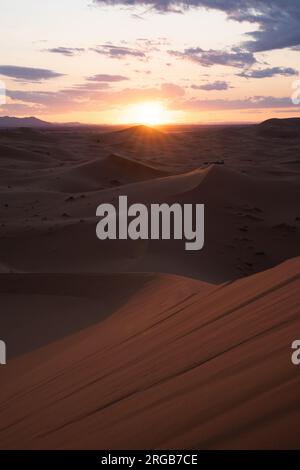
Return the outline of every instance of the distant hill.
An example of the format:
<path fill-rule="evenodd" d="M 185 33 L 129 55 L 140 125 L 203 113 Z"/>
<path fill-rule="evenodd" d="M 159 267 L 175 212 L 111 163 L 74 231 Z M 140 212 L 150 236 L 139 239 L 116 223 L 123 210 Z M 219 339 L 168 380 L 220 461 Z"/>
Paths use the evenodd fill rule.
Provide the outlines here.
<path fill-rule="evenodd" d="M 3 116 L 4 117 L 0 117 L 0 127 L 5 128 L 31 127 L 48 127 L 52 126 L 52 124 L 48 122 L 32 117 L 19 118 L 15 117 Z"/>
<path fill-rule="evenodd" d="M 91 124 L 76 122 L 64 122 L 60 123 L 54 122 L 47 122 L 32 116 L 22 118 L 6 116 L 0 116 L 0 128 L 12 129 L 19 128 L 49 128 L 53 129 L 58 128 L 74 128 L 78 127 L 83 128 L 96 128 L 104 132 L 111 127 L 103 124 Z"/>
<path fill-rule="evenodd" d="M 296 127 L 300 128 L 300 118 L 287 118 L 281 119 L 277 118 L 274 118 L 264 121 L 258 125 L 262 127 L 270 127 L 268 128 L 275 127 L 280 128 L 292 127 Z"/>
<path fill-rule="evenodd" d="M 124 129 L 119 130 L 114 132 L 115 135 L 119 134 L 119 135 L 131 137 L 148 137 L 146 138 L 153 137 L 160 137 L 164 135 L 164 132 L 155 128 L 144 125 L 134 125 L 136 126 L 127 127 Z"/>
<path fill-rule="evenodd" d="M 154 128 L 143 125 L 135 125 L 137 126 L 127 127 L 124 129 L 111 131 L 101 136 L 103 143 L 109 143 L 114 145 L 118 144 L 128 144 L 134 142 L 134 143 L 138 142 L 146 145 L 147 142 L 148 144 L 158 142 L 163 140 L 169 136 L 162 131 Z"/>
<path fill-rule="evenodd" d="M 287 139 L 300 139 L 300 118 L 286 118 L 282 119 L 274 118 L 265 121 L 258 125 L 259 133 L 261 135 L 270 137 L 274 138 Z"/>

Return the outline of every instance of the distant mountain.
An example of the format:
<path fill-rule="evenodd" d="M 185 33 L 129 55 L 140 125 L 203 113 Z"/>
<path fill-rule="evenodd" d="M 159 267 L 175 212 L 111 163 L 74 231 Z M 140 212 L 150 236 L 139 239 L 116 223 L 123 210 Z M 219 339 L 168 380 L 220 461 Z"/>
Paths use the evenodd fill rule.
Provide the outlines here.
<path fill-rule="evenodd" d="M 3 116 L 5 117 L 0 117 L 0 127 L 3 128 L 8 128 L 29 127 L 48 127 L 52 126 L 52 124 L 48 122 L 32 117 L 19 118 L 15 117 Z"/>
<path fill-rule="evenodd" d="M 104 131 L 111 127 L 103 124 L 91 124 L 76 122 L 63 122 L 61 123 L 44 121 L 32 116 L 31 117 L 17 118 L 19 117 L 0 116 L 0 128 L 8 128 L 12 129 L 17 128 L 55 128 L 73 128 L 78 127 L 85 128 L 94 127 L 98 129 L 102 129 Z"/>

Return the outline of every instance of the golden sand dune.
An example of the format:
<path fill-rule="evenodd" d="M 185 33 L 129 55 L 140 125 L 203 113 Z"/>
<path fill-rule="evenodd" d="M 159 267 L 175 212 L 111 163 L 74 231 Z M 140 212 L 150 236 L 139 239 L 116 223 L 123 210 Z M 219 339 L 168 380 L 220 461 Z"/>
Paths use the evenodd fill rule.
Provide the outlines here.
<path fill-rule="evenodd" d="M 154 275 L 148 274 L 70 274 L 34 274 L 26 273 L 8 274 L 4 266 L 0 276 L 0 287 L 1 309 L 6 313 L 0 317 L 0 328 L 1 334 L 9 346 L 9 358 L 29 352 L 56 340 L 101 321 L 113 312 L 145 284 L 153 279 Z M 110 295 L 113 289 L 116 295 Z"/>
<path fill-rule="evenodd" d="M 298 257 L 270 270 L 238 281 L 217 287 L 207 286 L 181 278 L 153 276 L 130 298 L 103 322 L 66 339 L 13 361 L 3 374 L 3 385 L 0 395 L 0 448 L 265 448 L 294 448 L 299 446 L 298 428 L 300 423 L 299 404 L 300 381 L 298 368 L 291 364 L 291 344 L 299 328 L 300 282 L 300 261 Z"/>

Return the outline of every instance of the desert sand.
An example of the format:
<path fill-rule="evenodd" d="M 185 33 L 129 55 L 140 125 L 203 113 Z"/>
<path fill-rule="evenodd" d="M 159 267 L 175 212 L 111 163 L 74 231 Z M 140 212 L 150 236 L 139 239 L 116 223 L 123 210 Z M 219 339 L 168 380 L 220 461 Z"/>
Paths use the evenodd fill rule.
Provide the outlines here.
<path fill-rule="evenodd" d="M 299 448 L 299 371 L 291 362 L 291 343 L 300 336 L 300 249 L 299 120 L 269 120 L 253 126 L 148 129 L 144 125 L 122 130 L 89 128 L 21 128 L 0 130 L 0 189 L 1 193 L 0 254 L 0 292 L 1 304 L 0 337 L 8 343 L 8 364 L 0 369 L 0 449 L 165 448 Z M 182 241 L 99 241 L 95 235 L 97 205 L 103 202 L 115 202 L 119 195 L 127 195 L 130 202 L 205 203 L 205 248 L 198 252 L 185 252 Z"/>

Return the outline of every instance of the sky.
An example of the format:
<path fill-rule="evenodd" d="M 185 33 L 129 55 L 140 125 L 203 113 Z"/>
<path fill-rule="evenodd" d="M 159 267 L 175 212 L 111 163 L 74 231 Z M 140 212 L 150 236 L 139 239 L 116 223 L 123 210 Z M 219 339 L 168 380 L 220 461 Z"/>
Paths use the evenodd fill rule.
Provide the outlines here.
<path fill-rule="evenodd" d="M 119 124 L 143 121 L 150 115 L 159 122 L 187 123 L 255 122 L 274 117 L 292 117 L 300 114 L 300 0 L 103 0 L 52 0 L 48 3 L 37 0 L 1 0 L 0 88 L 5 87 L 6 101 L 0 108 L 0 114 L 20 117 L 33 115 L 47 121 Z"/>

